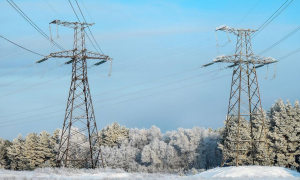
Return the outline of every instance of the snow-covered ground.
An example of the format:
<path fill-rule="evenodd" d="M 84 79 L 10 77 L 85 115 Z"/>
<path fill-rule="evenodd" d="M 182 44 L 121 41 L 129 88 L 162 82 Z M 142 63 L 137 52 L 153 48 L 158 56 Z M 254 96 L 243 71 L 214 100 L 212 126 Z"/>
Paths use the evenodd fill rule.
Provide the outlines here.
<path fill-rule="evenodd" d="M 197 178 L 214 179 L 224 179 L 228 178 L 241 179 L 300 179 L 300 173 L 299 173 L 295 171 L 280 167 L 257 166 L 256 166 L 241 166 L 237 167 L 229 167 L 215 168 L 195 175 L 193 176 Z"/>
<path fill-rule="evenodd" d="M 293 180 L 300 179 L 300 173 L 285 168 L 277 167 L 246 166 L 239 167 L 230 167 L 216 168 L 194 175 L 184 176 L 180 176 L 176 174 L 159 174 L 137 173 L 128 173 L 121 170 L 102 169 L 90 170 L 66 169 L 46 168 L 38 169 L 34 171 L 12 171 L 0 169 L 0 180 L 9 180 L 13 179 L 16 180 L 20 179 L 33 180 L 44 180 L 48 179 L 59 180 L 81 179 L 88 180 L 93 180 L 97 179 L 108 180 L 120 179 L 141 180 L 153 179 L 164 180 L 178 179 L 187 180 L 193 179 L 208 180 L 233 180 L 231 179 L 240 180 Z"/>

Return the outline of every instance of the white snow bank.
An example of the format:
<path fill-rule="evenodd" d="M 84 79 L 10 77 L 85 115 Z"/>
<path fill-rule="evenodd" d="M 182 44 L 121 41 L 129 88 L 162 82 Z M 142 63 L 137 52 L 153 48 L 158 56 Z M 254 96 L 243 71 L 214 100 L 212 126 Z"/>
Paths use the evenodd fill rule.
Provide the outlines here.
<path fill-rule="evenodd" d="M 23 179 L 30 180 L 122 180 L 151 180 L 149 179 L 170 180 L 178 178 L 180 177 L 176 175 L 166 174 L 160 174 L 138 173 L 128 173 L 122 170 L 106 168 L 107 169 L 79 169 L 57 168 L 41 168 L 33 171 L 12 171 L 8 170 L 0 169 L 0 180 L 25 180 Z"/>
<path fill-rule="evenodd" d="M 264 178 L 271 179 L 289 179 L 293 178 L 300 177 L 300 173 L 281 167 L 258 166 L 240 166 L 238 167 L 227 167 L 215 168 L 195 175 L 195 177 L 208 178 L 224 179 L 225 178 L 237 178 L 241 179 L 242 178 L 249 179 L 249 178 L 253 179 L 257 178 L 258 179 L 266 179 Z"/>
<path fill-rule="evenodd" d="M 12 171 L 8 170 L 0 169 L 0 180 L 68 180 L 126 180 L 300 180 L 300 173 L 284 168 L 276 167 L 248 166 L 243 166 L 239 167 L 229 167 L 215 168 L 195 175 L 183 176 L 179 176 L 178 174 L 140 173 L 128 173 L 122 170 L 108 169 L 110 168 L 102 169 L 78 169 L 56 168 L 41 168 L 34 171 Z"/>

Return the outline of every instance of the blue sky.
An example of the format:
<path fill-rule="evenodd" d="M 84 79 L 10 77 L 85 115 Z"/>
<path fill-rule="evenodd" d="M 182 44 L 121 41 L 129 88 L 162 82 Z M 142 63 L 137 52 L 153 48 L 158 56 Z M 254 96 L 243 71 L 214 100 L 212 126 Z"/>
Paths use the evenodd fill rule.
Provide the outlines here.
<path fill-rule="evenodd" d="M 236 42 L 236 36 L 230 35 L 231 42 L 217 51 L 214 29 L 219 26 L 225 24 L 231 27 L 249 29 L 258 29 L 286 0 L 229 0 L 225 1 L 217 0 L 203 1 L 161 0 L 95 1 L 82 0 L 90 14 L 84 9 L 81 0 L 78 0 L 87 21 L 96 23 L 91 29 L 103 52 L 114 59 L 111 77 L 102 77 L 108 74 L 108 63 L 102 66 L 89 69 L 89 82 L 93 99 L 98 130 L 115 121 L 129 128 L 148 128 L 154 125 L 161 128 L 162 132 L 179 128 L 191 128 L 195 126 L 217 128 L 222 127 L 227 112 L 232 70 L 221 71 L 217 73 L 212 73 L 193 78 L 189 78 L 227 66 L 224 64 L 217 64 L 204 69 L 191 70 L 209 62 L 219 54 L 228 54 L 233 50 Z M 70 78 L 71 66 L 64 66 L 42 74 L 47 69 L 57 66 L 58 61 L 62 63 L 68 60 L 62 59 L 50 59 L 44 63 L 18 70 L 22 67 L 33 63 L 41 58 L 5 41 L 0 38 L 0 100 L 0 137 L 7 139 L 13 139 L 21 132 L 23 136 L 31 132 L 40 132 L 44 130 L 52 132 L 57 128 L 62 128 L 65 108 L 70 84 Z M 293 103 L 299 96 L 300 85 L 297 81 L 300 74 L 299 68 L 300 62 L 298 53 L 276 64 L 276 78 L 272 79 L 274 71 L 274 66 L 260 68 L 258 74 L 262 104 L 264 109 L 268 110 L 277 99 L 289 100 Z M 0 35 L 34 51 L 46 55 L 59 49 L 53 49 L 52 45 L 20 16 L 6 1 L 2 0 L 0 4 Z M 48 2 L 55 10 L 54 12 L 46 1 L 16 0 L 14 1 L 45 33 L 49 34 L 49 22 L 59 19 L 70 21 L 77 21 L 68 1 L 48 0 Z M 254 53 L 259 53 L 298 27 L 300 18 L 299 9 L 300 4 L 299 0 L 294 0 L 289 7 L 285 10 L 252 40 Z M 300 32 L 298 32 L 262 56 L 279 58 L 298 48 L 299 44 Z M 52 35 L 58 43 L 66 49 L 72 49 L 73 37 L 72 29 L 61 27 L 57 27 L 60 38 L 56 38 L 56 27 L 52 25 Z M 218 44 L 223 45 L 228 41 L 226 33 L 218 32 Z M 87 40 L 87 49 L 95 50 Z M 79 10 L 75 9 L 82 20 Z M 90 60 L 90 65 L 96 61 Z M 190 70 L 184 73 L 178 73 L 186 70 Z M 265 78 L 268 71 L 268 79 Z M 76 3 L 72 1 L 75 8 Z"/>

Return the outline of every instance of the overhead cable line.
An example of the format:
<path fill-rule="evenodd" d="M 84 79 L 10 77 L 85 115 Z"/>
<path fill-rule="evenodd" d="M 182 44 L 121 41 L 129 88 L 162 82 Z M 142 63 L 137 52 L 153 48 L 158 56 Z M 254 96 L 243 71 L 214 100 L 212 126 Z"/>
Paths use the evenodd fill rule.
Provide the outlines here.
<path fill-rule="evenodd" d="M 49 41 L 57 47 L 62 50 L 66 50 L 63 48 L 54 41 L 45 33 L 24 13 L 13 1 L 14 0 L 11 0 L 11 2 L 8 0 L 7 1 L 21 16 L 33 27 L 43 36 Z"/>
<path fill-rule="evenodd" d="M 14 73 L 26 68 L 32 67 L 36 65 L 36 63 L 30 63 L 32 64 L 28 64 L 21 67 L 19 67 L 9 71 L 10 72 L 5 72 L 1 74 L 0 73 L 0 77 L 1 77 Z M 19 51 L 13 54 L 8 55 L 4 57 L 0 58 L 0 60 L 4 59 L 9 57 L 20 53 L 24 51 L 25 50 L 20 50 L 22 51 Z M 29 47 L 32 48 L 40 46 L 48 42 L 48 41 L 43 42 L 45 43 L 38 44 L 34 46 Z M 38 75 L 42 73 L 47 71 L 48 70 L 44 70 L 43 72 L 35 74 Z M 51 69 L 50 67 L 49 69 Z M 32 75 L 31 77 L 33 77 Z"/>
<path fill-rule="evenodd" d="M 35 35 L 37 34 L 35 33 L 36 34 L 32 34 L 17 40 L 17 42 L 22 41 L 25 39 L 26 39 Z M 0 49 L 6 47 L 6 45 L 2 45 L 1 47 L 0 45 Z"/>
<path fill-rule="evenodd" d="M 265 53 L 273 48 L 288 38 L 300 30 L 300 26 L 298 27 L 288 34 L 278 41 L 269 47 L 264 50 L 260 53 L 258 54 L 260 55 Z"/>
<path fill-rule="evenodd" d="M 120 71 L 116 71 L 113 73 L 118 73 L 123 71 L 127 71 L 128 70 L 133 69 L 144 66 L 158 62 L 166 59 L 170 59 L 170 58 L 178 56 L 194 51 L 214 45 L 215 44 L 211 44 L 209 45 L 203 46 L 199 48 L 197 48 L 184 52 L 180 53 L 167 57 L 157 60 L 152 61 L 147 63 L 132 67 L 126 69 L 118 70 Z M 20 79 L 19 79 L 12 82 L 1 85 L 0 84 L 0 88 L 10 85 L 35 76 L 42 73 L 37 73 Z M 43 72 L 47 72 L 53 70 L 57 68 L 65 65 L 66 64 L 62 64 L 60 65 L 46 70 Z M 18 92 L 22 92 L 24 88 L 20 91 L 21 90 L 18 90 L 12 93 L 2 95 L 1 97 L 3 97 L 14 94 Z M 71 74 L 72 73 L 68 73 L 68 74 L 63 75 L 59 78 L 55 78 L 53 79 L 58 80 Z M 29 89 L 37 86 L 31 86 L 27 88 L 25 89 Z M 42 82 L 43 83 L 38 83 L 37 87 L 38 86 L 42 84 L 47 84 Z M 91 68 L 95 66 L 91 66 L 87 68 Z M 107 77 L 109 77 L 108 75 Z M 95 77 L 94 79 L 96 79 Z"/>
<path fill-rule="evenodd" d="M 270 18 L 281 8 L 282 8 L 282 7 L 288 0 L 273 14 L 262 26 L 259 27 L 257 32 L 253 34 L 251 38 L 253 39 L 257 34 L 258 34 L 266 27 L 279 15 L 294 1 L 292 0 L 278 13 L 269 21 Z M 270 22 L 267 22 L 268 21 Z"/>
<path fill-rule="evenodd" d="M 118 96 L 106 99 L 98 100 L 100 101 L 95 101 L 93 102 L 94 104 L 117 99 L 132 95 L 134 95 L 138 93 L 146 92 L 147 91 L 156 89 L 167 86 L 174 84 L 176 84 L 185 81 L 196 78 L 218 71 L 219 70 L 215 70 L 213 71 L 212 71 L 204 73 L 189 77 L 185 78 L 175 81 L 169 83 L 165 83 L 161 85 L 152 87 L 151 88 L 143 89 L 142 90 L 130 93 Z M 41 116 L 55 113 L 60 112 L 64 112 L 60 110 L 55 110 L 57 111 L 54 111 L 46 113 L 33 116 L 27 117 L 28 118 L 32 118 L 36 116 Z M 20 119 L 12 120 L 0 121 L 2 123 L 10 123 L 10 122 L 22 120 L 24 118 L 18 118 Z M 42 108 L 38 108 L 39 110 Z M 57 105 L 61 105 L 61 102 L 60 104 Z"/>
<path fill-rule="evenodd" d="M 278 61 L 280 61 L 289 57 L 290 56 L 295 54 L 296 53 L 300 52 L 300 48 L 297 49 L 279 58 Z"/>
<path fill-rule="evenodd" d="M 84 28 L 84 31 L 88 38 L 91 43 L 97 52 L 99 53 L 99 52 L 92 41 L 91 40 L 88 34 L 86 32 Z M 81 22 L 72 4 L 70 0 L 69 1 L 69 2 L 73 10 L 73 11 L 75 14 L 79 22 L 81 23 Z"/>
<path fill-rule="evenodd" d="M 248 15 L 259 3 L 261 0 L 258 0 L 256 3 L 246 14 L 236 25 L 236 26 L 240 24 Z"/>
<path fill-rule="evenodd" d="M 62 78 L 65 77 L 69 76 L 69 74 L 65 74 L 65 75 L 60 76 L 53 79 L 48 80 L 41 83 L 39 83 L 35 85 L 20 89 L 16 91 L 11 92 L 3 95 L 0 95 L 0 99 L 1 98 L 11 95 L 21 92 L 22 92 L 29 89 L 40 86 L 46 84 L 53 82 Z"/>
<path fill-rule="evenodd" d="M 0 117 L 0 118 L 4 118 L 16 115 L 24 114 L 26 113 L 35 111 L 48 108 L 50 107 L 54 107 L 58 105 L 62 105 L 64 103 L 59 103 L 61 104 L 57 104 L 44 107 L 27 111 L 20 112 L 15 114 L 12 114 Z M 278 61 L 281 61 L 298 52 L 300 52 L 300 48 L 299 48 L 295 50 L 278 59 Z M 121 90 L 131 87 L 131 86 L 129 86 L 115 90 L 110 91 L 102 93 L 100 94 L 104 94 Z M 141 96 L 140 98 L 136 98 L 134 99 L 121 102 L 113 104 L 111 105 L 115 105 L 117 104 L 134 100 L 143 98 Z M 186 87 L 198 84 L 200 83 L 195 83 L 193 84 L 177 88 L 172 90 L 180 89 Z M 203 74 L 203 75 L 206 74 L 211 73 L 217 71 L 215 70 Z M 99 101 L 99 102 L 108 101 L 106 100 L 111 100 L 113 98 Z M 224 76 L 220 77 L 211 79 L 212 80 L 221 78 L 226 76 Z M 147 82 L 143 82 L 132 86 L 135 86 L 141 84 L 145 83 Z M 229 68 L 227 67 L 223 68 L 218 70 L 223 70 Z M 120 96 L 118 97 L 114 97 L 113 99 L 121 98 L 120 97 Z M 186 80 L 195 77 L 191 77 L 189 78 L 185 78 Z M 144 97 L 148 97 L 153 95 L 146 95 L 148 96 L 144 96 Z M 173 84 L 177 82 L 178 81 L 172 83 L 167 83 L 169 84 Z M 155 94 L 160 94 L 165 92 L 159 92 L 161 93 L 157 93 Z M 205 81 L 202 82 L 204 82 L 211 81 L 209 80 Z M 180 80 L 179 81 L 184 81 L 184 79 Z M 146 91 L 150 90 L 148 89 L 144 90 Z M 149 82 L 153 81 L 155 80 L 151 80 Z M 170 90 L 168 91 L 164 91 L 167 92 L 171 91 Z M 123 96 L 128 96 L 127 94 Z M 138 92 L 142 92 L 143 90 L 142 91 L 138 91 Z M 164 85 L 160 85 L 162 86 L 166 86 Z M 155 88 L 161 87 L 159 86 Z M 101 107 L 105 107 L 107 106 L 103 106 Z M 59 111 L 55 111 L 53 112 L 57 112 Z M 227 76 L 231 74 L 226 75 Z M 136 94 L 136 93 L 137 92 L 133 93 Z M 132 92 L 131 94 L 133 94 Z M 52 111 L 51 113 L 53 113 Z M 1 125 L 0 127 L 2 127 Z"/>
<path fill-rule="evenodd" d="M 186 70 L 175 73 L 174 73 L 170 75 L 165 76 L 150 80 L 142 82 L 127 86 L 117 89 L 109 91 L 108 91 L 101 93 L 93 95 L 95 96 L 100 96 L 98 95 L 108 94 L 114 92 L 115 92 L 126 89 L 137 86 L 151 82 L 153 82 L 170 77 L 181 74 L 192 71 L 199 69 L 201 68 L 199 67 L 195 68 L 189 69 Z M 58 104 L 57 104 L 40 108 L 31 110 L 30 111 L 20 112 L 12 115 L 12 114 L 0 117 L 0 118 L 4 118 L 15 115 L 23 114 L 29 112 L 36 111 L 34 110 L 39 110 L 47 108 L 52 107 L 63 104 L 64 103 L 60 103 Z M 209 74 L 220 70 L 212 70 L 214 71 L 207 72 L 202 75 L 204 75 Z M 221 69 L 222 70 L 226 68 Z M 197 76 L 199 76 L 198 74 Z"/>
<path fill-rule="evenodd" d="M 0 36 L 0 37 L 9 42 L 27 51 L 33 53 L 37 55 L 42 56 L 44 57 L 45 55 L 40 54 L 30 50 L 26 48 L 15 43 L 10 40 L 9 40 L 1 35 Z"/>
<path fill-rule="evenodd" d="M 35 76 L 40 75 L 49 71 L 51 71 L 60 67 L 64 66 L 66 64 L 62 64 L 57 66 L 56 66 L 40 72 L 38 72 L 34 74 L 24 77 L 8 83 L 0 85 L 0 88 L 8 86 L 21 81 L 28 79 Z M 70 72 L 68 75 L 71 74 Z"/>
<path fill-rule="evenodd" d="M 258 29 L 262 28 L 273 16 L 285 5 L 289 0 L 286 0 L 273 14 L 261 25 Z"/>
<path fill-rule="evenodd" d="M 84 7 L 92 21 L 93 22 L 95 22 L 89 13 L 83 1 L 84 0 L 81 0 L 82 3 Z"/>
<path fill-rule="evenodd" d="M 259 32 L 260 32 L 266 27 L 280 14 L 282 14 L 280 13 L 284 11 L 282 10 L 285 10 L 291 3 L 292 1 L 293 3 L 293 0 L 289 1 L 291 2 L 286 5 L 288 6 L 285 6 L 277 15 L 276 13 L 290 0 L 286 0 L 271 16 L 256 30 L 259 30 L 255 33 L 251 35 L 252 40 Z M 234 53 L 235 50 L 233 50 L 229 53 L 227 54 L 229 55 L 231 54 Z"/>
<path fill-rule="evenodd" d="M 177 75 L 192 71 L 199 69 L 199 67 L 195 68 L 194 68 L 186 70 L 169 75 L 161 77 L 147 81 L 146 81 L 131 85 L 116 89 L 93 95 L 94 97 L 97 96 L 105 94 L 109 94 L 110 93 L 115 92 L 126 89 L 137 86 L 151 82 L 157 81 L 163 79 Z M 66 103 L 58 103 L 60 104 L 56 104 L 39 108 L 37 109 L 30 110 L 8 115 L 0 117 L 0 119 L 16 115 L 24 114 L 30 112 L 38 110 L 40 110 L 48 108 L 55 107 L 55 106 L 64 104 Z"/>
<path fill-rule="evenodd" d="M 245 16 L 243 16 L 243 17 L 235 26 L 239 25 L 248 15 L 258 4 L 261 0 L 258 0 L 256 4 L 247 12 Z M 219 55 L 219 51 L 218 47 L 223 47 L 227 45 L 227 44 L 231 42 L 230 39 L 224 44 L 225 45 L 219 46 L 217 43 L 217 50 Z M 233 51 L 234 53 L 234 49 L 231 53 L 228 54 L 232 54 Z M 228 37 L 229 39 L 229 36 Z"/>
<path fill-rule="evenodd" d="M 103 53 L 103 51 L 102 51 L 94 37 L 92 32 L 91 31 L 89 26 L 88 25 L 88 29 L 92 36 L 94 40 L 94 41 L 101 52 Z M 85 18 L 78 3 L 77 0 L 74 1 L 76 2 L 78 7 L 85 22 L 86 23 L 87 23 Z"/>
<path fill-rule="evenodd" d="M 47 0 L 45 0 L 45 1 L 51 9 L 55 12 L 56 12 L 56 14 L 64 20 L 65 19 L 61 16 L 60 15 L 48 2 Z"/>
<path fill-rule="evenodd" d="M 222 78 L 226 77 L 232 74 L 226 74 L 228 75 L 218 77 L 211 79 L 202 81 L 187 85 L 172 89 L 157 93 L 151 94 L 144 96 L 143 96 L 136 98 L 123 101 L 112 104 L 107 105 L 99 107 L 97 108 L 102 108 L 115 105 L 132 101 L 136 100 L 153 96 L 162 94 L 173 91 L 181 89 L 192 86 L 200 84 L 211 81 Z M 0 126 L 0 128 L 2 127 L 6 127 L 16 125 L 24 124 L 32 122 L 40 121 L 49 119 L 57 117 L 61 117 L 61 115 L 57 116 L 55 116 L 48 118 L 41 119 L 29 121 L 24 122 L 20 123 L 11 124 L 2 126 Z"/>

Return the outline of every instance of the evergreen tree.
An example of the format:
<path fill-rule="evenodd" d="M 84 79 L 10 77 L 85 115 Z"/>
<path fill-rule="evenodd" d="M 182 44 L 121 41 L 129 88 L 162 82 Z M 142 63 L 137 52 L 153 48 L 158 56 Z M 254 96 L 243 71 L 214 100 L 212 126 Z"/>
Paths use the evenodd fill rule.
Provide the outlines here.
<path fill-rule="evenodd" d="M 56 158 L 59 146 L 61 136 L 60 138 L 60 129 L 56 129 L 53 133 L 52 137 L 50 137 L 50 147 L 53 151 L 53 155 L 56 160 Z"/>
<path fill-rule="evenodd" d="M 237 146 L 238 144 L 239 145 L 238 150 L 239 148 L 239 160 L 240 158 L 239 164 L 243 165 L 248 164 L 252 164 L 248 162 L 250 161 L 249 160 L 250 141 L 251 138 L 250 133 L 249 122 L 247 121 L 242 117 L 240 118 L 240 122 L 238 123 L 238 117 L 232 117 L 230 121 L 226 121 L 226 127 L 222 130 L 221 139 L 219 144 L 219 148 L 223 151 L 222 152 L 225 162 L 221 162 L 225 165 L 236 165 L 237 150 Z M 239 124 L 240 124 L 239 131 L 239 139 L 238 136 L 238 125 Z M 239 144 L 237 142 L 237 140 L 239 140 Z"/>
<path fill-rule="evenodd" d="M 295 104 L 295 109 L 288 100 L 286 106 L 280 98 L 271 108 L 269 114 L 270 130 L 269 134 L 270 144 L 270 151 L 275 153 L 272 153 L 273 164 L 277 166 L 281 166 L 289 168 L 294 167 L 299 167 L 299 165 L 296 158 L 299 154 L 299 141 L 300 143 L 299 134 L 300 134 L 297 104 L 297 100 Z"/>
<path fill-rule="evenodd" d="M 55 156 L 53 147 L 51 143 L 51 138 L 52 138 L 50 134 L 45 131 L 42 131 L 40 135 L 38 140 L 37 151 L 37 156 L 38 166 L 41 167 L 45 167 L 45 165 L 50 166 L 54 166 L 55 164 Z"/>
<path fill-rule="evenodd" d="M 109 125 L 108 125 L 100 131 L 100 135 L 101 139 L 103 145 L 112 147 L 117 145 L 118 141 L 122 140 L 126 138 L 128 138 L 129 129 L 128 129 L 124 126 L 119 125 L 118 123 L 114 122 L 113 124 Z"/>
<path fill-rule="evenodd" d="M 7 139 L 6 141 L 1 138 L 0 139 L 0 169 L 3 168 L 9 168 L 10 161 L 8 157 L 8 147 L 10 147 L 12 143 L 10 143 Z"/>
<path fill-rule="evenodd" d="M 185 129 L 179 128 L 177 131 L 167 132 L 165 137 L 165 141 L 175 148 L 177 152 L 180 159 L 180 161 L 178 161 L 178 166 L 182 167 L 186 170 L 191 169 L 189 168 L 195 167 L 198 162 L 196 160 L 199 155 L 200 151 L 199 150 L 201 142 L 201 135 L 202 131 L 201 128 L 195 127 L 192 129 Z"/>
<path fill-rule="evenodd" d="M 221 162 L 222 156 L 220 149 L 218 147 L 218 143 L 220 139 L 220 130 L 214 130 L 210 128 L 206 129 L 202 129 L 201 138 L 201 143 L 199 147 L 197 149 L 198 152 L 197 161 L 195 168 L 200 169 L 209 169 L 215 167 L 220 166 Z"/>
<path fill-rule="evenodd" d="M 31 170 L 32 170 L 39 166 L 43 161 L 39 156 L 38 151 L 39 151 L 38 146 L 39 138 L 37 134 L 35 133 L 30 133 L 25 137 L 24 150 L 24 158 L 26 165 L 26 169 Z"/>
<path fill-rule="evenodd" d="M 26 168 L 25 165 L 24 148 L 24 141 L 21 134 L 19 134 L 17 138 L 13 140 L 12 144 L 8 149 L 8 156 L 11 162 L 10 165 L 10 169 L 15 170 L 23 170 Z"/>

